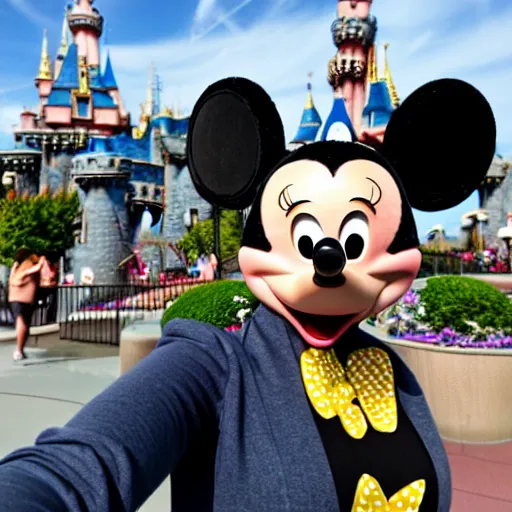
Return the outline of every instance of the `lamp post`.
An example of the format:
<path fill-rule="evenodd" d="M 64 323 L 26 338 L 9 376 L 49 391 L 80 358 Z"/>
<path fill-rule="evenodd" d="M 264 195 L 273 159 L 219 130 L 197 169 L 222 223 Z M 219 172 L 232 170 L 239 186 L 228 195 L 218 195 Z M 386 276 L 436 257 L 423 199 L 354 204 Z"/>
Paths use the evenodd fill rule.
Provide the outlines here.
<path fill-rule="evenodd" d="M 216 278 L 220 279 L 222 272 L 222 264 L 221 245 L 220 220 L 221 214 L 221 210 L 218 206 L 214 206 L 213 209 L 214 233 L 214 253 L 218 262 L 216 272 Z"/>

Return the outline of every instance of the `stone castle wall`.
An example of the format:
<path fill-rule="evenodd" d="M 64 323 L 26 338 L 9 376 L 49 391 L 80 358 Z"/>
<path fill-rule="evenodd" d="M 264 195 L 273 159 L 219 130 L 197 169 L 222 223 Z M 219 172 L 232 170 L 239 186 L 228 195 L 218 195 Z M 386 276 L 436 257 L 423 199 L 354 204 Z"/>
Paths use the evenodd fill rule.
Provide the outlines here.
<path fill-rule="evenodd" d="M 73 263 L 72 267 L 76 283 L 80 280 L 81 270 L 86 267 L 93 269 L 95 284 L 115 284 L 125 282 L 126 275 L 124 271 L 118 268 L 119 262 L 131 254 L 133 246 L 134 227 L 128 215 L 128 210 L 125 203 L 125 194 L 128 184 L 124 179 L 112 183 L 108 186 L 95 186 L 88 190 L 83 206 L 82 243 L 77 244 L 73 252 Z"/>
<path fill-rule="evenodd" d="M 512 173 L 509 172 L 500 186 L 495 190 L 487 201 L 486 208 L 488 215 L 488 222 L 484 229 L 484 235 L 487 248 L 488 247 L 503 243 L 497 236 L 498 230 L 507 225 L 507 213 L 512 210 Z"/>
<path fill-rule="evenodd" d="M 179 167 L 174 164 L 167 164 L 165 168 L 165 182 L 166 186 L 165 195 L 165 206 L 162 233 L 163 237 L 167 240 L 174 243 L 178 241 L 187 233 L 187 229 L 184 223 L 184 214 L 191 209 L 197 209 L 199 221 L 206 220 L 212 217 L 212 206 L 199 196 L 193 184 L 189 171 L 187 167 Z M 169 250 L 166 259 L 166 267 L 171 268 L 184 265 L 178 259 L 173 251 Z"/>

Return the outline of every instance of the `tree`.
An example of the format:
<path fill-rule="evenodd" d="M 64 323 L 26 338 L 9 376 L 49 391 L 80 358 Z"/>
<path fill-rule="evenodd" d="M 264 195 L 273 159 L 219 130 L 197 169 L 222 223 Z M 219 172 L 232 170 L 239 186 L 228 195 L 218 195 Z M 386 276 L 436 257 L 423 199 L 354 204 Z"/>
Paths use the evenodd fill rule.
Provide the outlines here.
<path fill-rule="evenodd" d="M 56 262 L 66 251 L 74 246 L 75 241 L 73 224 L 80 211 L 80 205 L 78 193 L 69 194 L 59 193 L 52 196 L 48 195 L 41 195 L 29 197 L 16 197 L 10 196 L 0 201 L 0 263 L 8 266 L 12 265 L 16 254 L 20 248 L 25 248 L 39 255 L 44 255 L 51 261 Z"/>
<path fill-rule="evenodd" d="M 202 255 L 208 255 L 214 252 L 214 223 L 212 218 L 198 223 L 178 242 L 177 247 L 181 250 L 189 263 L 195 262 Z M 242 232 L 242 228 L 239 211 L 229 210 L 222 210 L 221 214 L 220 227 L 221 256 L 223 260 L 236 255 L 240 248 L 240 243 Z"/>

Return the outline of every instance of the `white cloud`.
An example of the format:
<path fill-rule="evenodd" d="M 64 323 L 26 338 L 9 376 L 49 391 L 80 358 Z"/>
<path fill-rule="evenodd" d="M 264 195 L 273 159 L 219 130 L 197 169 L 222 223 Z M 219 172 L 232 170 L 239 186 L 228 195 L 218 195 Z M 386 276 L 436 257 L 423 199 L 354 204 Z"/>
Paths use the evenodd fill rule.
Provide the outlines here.
<path fill-rule="evenodd" d="M 204 22 L 204 20 L 209 18 L 215 8 L 216 0 L 199 0 L 195 13 L 194 18 L 194 22 L 199 23 Z"/>
<path fill-rule="evenodd" d="M 54 26 L 56 23 L 54 19 L 47 17 L 36 9 L 35 5 L 27 0 L 7 0 L 10 5 L 18 11 L 25 16 L 25 18 L 34 23 L 41 26 L 50 27 Z"/>
<path fill-rule="evenodd" d="M 5 104 L 0 101 L 0 134 L 9 135 L 12 137 L 13 127 L 19 124 L 20 116 L 23 110 L 23 107 L 19 105 L 9 104 Z"/>
<path fill-rule="evenodd" d="M 163 98 L 172 105 L 178 97 L 181 106 L 190 109 L 203 90 L 212 82 L 228 76 L 243 76 L 253 79 L 265 87 L 274 99 L 282 116 L 288 139 L 292 138 L 299 122 L 305 97 L 306 74 L 311 70 L 315 73 L 313 81 L 315 101 L 324 121 L 328 115 L 332 101 L 332 92 L 326 80 L 327 61 L 336 53 L 331 38 L 330 27 L 334 14 L 331 9 L 312 16 L 296 11 L 280 18 L 267 18 L 239 34 L 221 33 L 211 34 L 199 42 L 172 39 L 142 46 L 112 46 L 111 53 L 123 95 L 131 111 L 138 115 L 138 105 L 145 95 L 148 61 L 154 61 L 164 84 Z M 512 133 L 512 103 L 508 98 L 507 90 L 512 78 L 512 68 L 497 65 L 487 75 L 478 71 L 479 66 L 494 63 L 511 56 L 512 32 L 508 29 L 512 20 L 512 10 L 493 17 L 487 16 L 464 32 L 453 33 L 448 30 L 440 34 L 430 29 L 419 30 L 420 20 L 440 20 L 446 8 L 450 14 L 457 13 L 451 2 L 435 0 L 427 8 L 415 9 L 417 15 L 410 20 L 406 31 L 396 29 L 395 37 L 390 37 L 390 61 L 399 93 L 402 99 L 426 81 L 444 76 L 451 76 L 471 81 L 485 93 L 495 111 L 498 124 L 498 138 L 504 143 Z M 387 0 L 383 0 L 375 6 L 381 6 L 378 15 L 389 11 L 389 4 L 393 2 L 393 12 L 409 9 L 410 0 Z M 379 19 L 379 25 L 382 29 L 392 17 L 388 14 Z M 488 0 L 468 0 L 471 4 L 480 5 Z M 446 122 L 458 122 L 449 118 L 448 111 Z"/>

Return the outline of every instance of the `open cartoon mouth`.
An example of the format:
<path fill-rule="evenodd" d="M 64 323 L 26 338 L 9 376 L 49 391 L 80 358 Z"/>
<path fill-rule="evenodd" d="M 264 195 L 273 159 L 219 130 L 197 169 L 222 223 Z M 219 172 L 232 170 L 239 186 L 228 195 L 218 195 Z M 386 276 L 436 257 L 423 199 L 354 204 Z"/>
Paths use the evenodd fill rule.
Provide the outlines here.
<path fill-rule="evenodd" d="M 357 316 L 356 314 L 342 315 L 337 316 L 317 315 L 310 314 L 297 311 L 290 308 L 287 308 L 304 330 L 308 334 L 312 337 L 319 340 L 330 340 L 336 337 L 343 329 L 346 325 L 350 323 L 353 318 Z"/>

